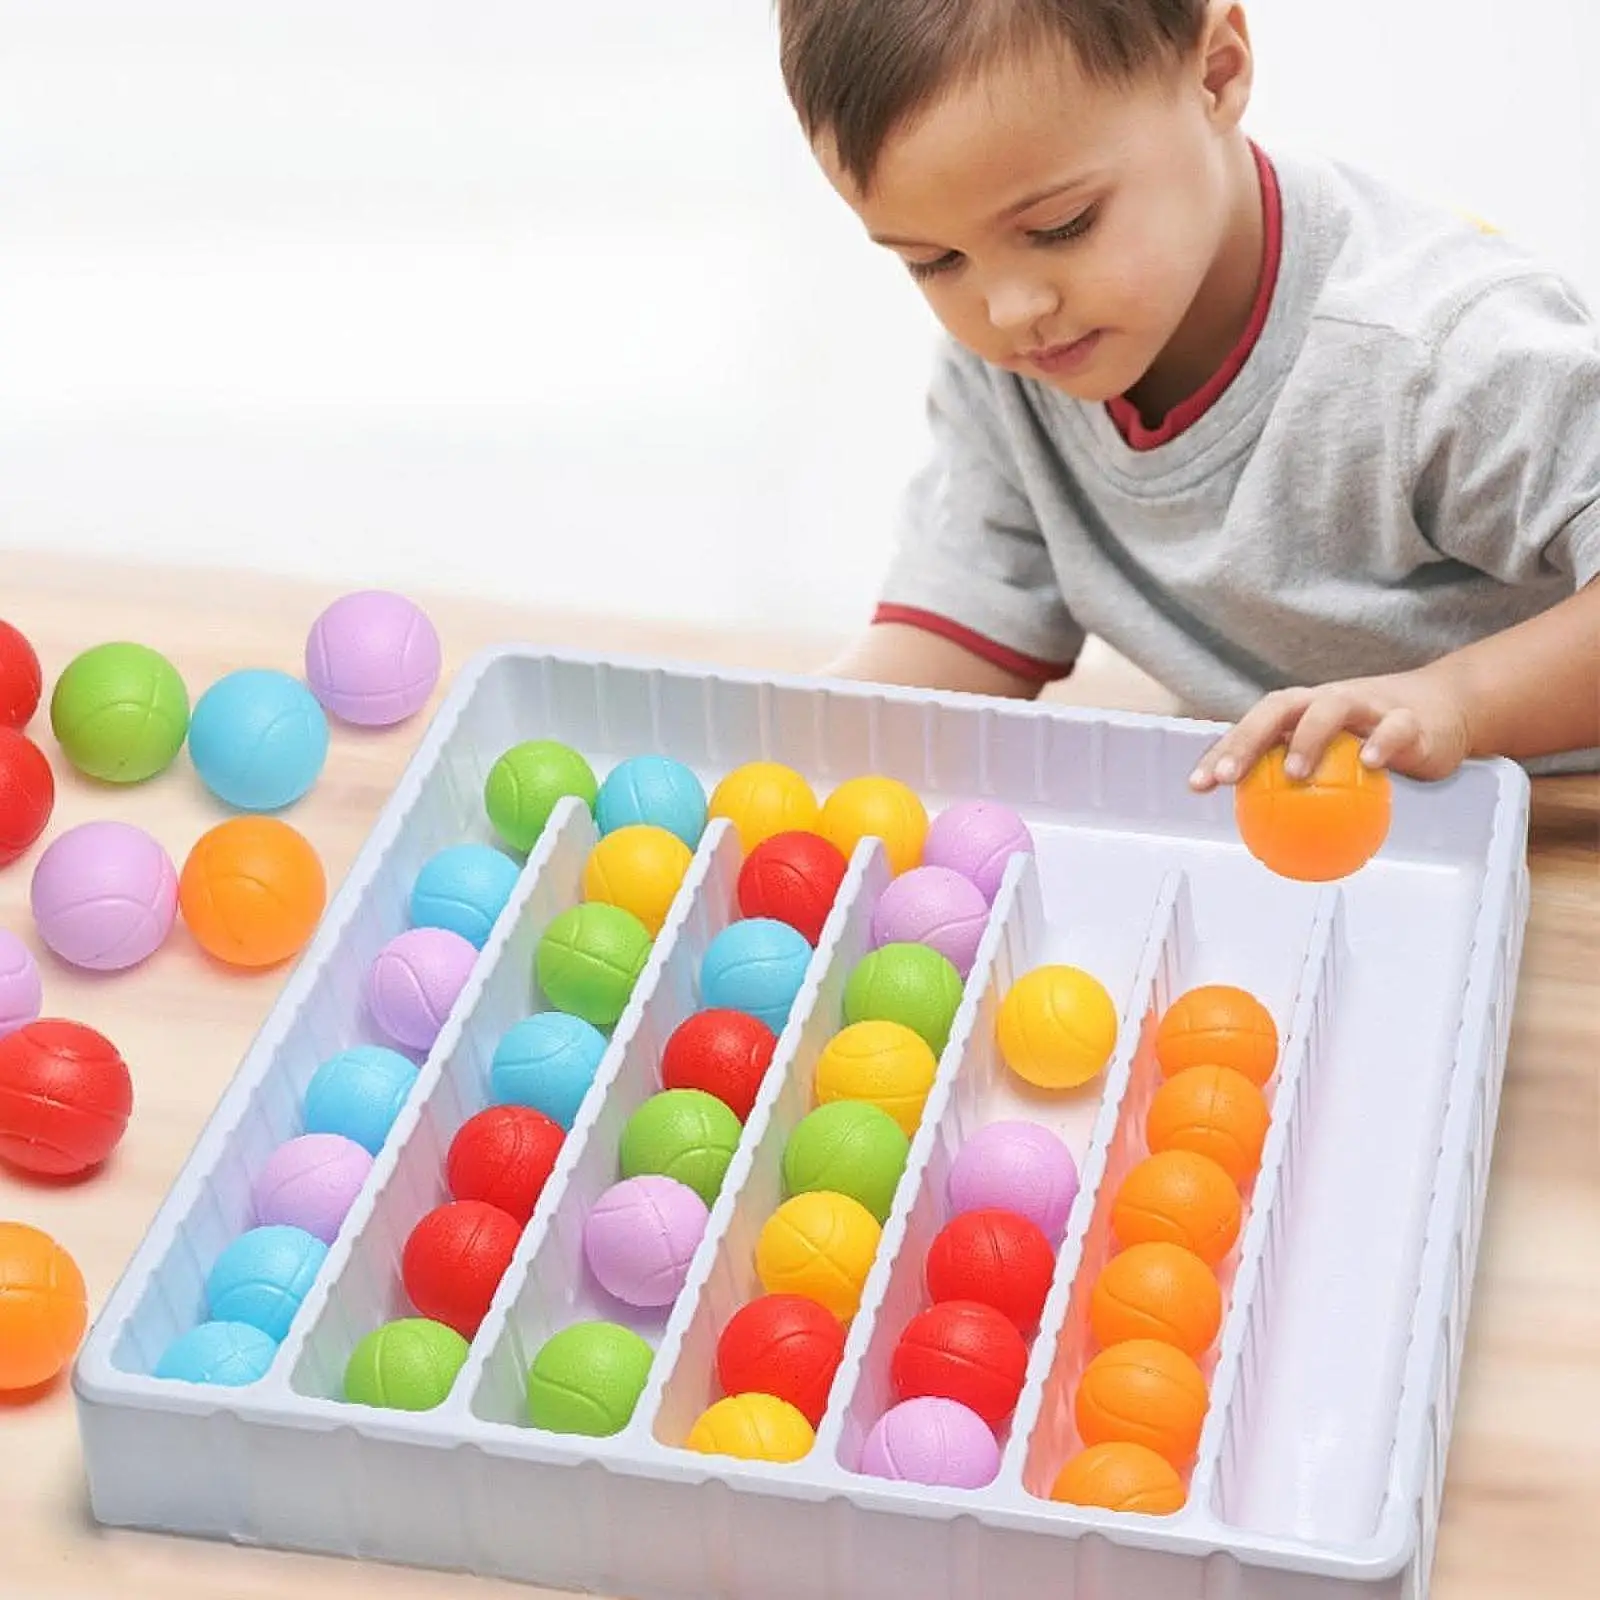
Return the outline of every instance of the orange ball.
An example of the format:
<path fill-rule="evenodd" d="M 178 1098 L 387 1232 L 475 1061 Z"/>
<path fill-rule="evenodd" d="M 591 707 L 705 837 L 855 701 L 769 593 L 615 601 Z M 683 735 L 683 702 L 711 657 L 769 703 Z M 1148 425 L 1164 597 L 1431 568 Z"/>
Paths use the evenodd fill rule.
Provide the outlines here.
<path fill-rule="evenodd" d="M 1057 1502 L 1153 1516 L 1169 1515 L 1182 1509 L 1188 1496 L 1182 1479 L 1170 1462 L 1142 1445 L 1114 1442 L 1090 1447 L 1066 1463 L 1056 1478 L 1050 1497 Z"/>
<path fill-rule="evenodd" d="M 1195 1066 L 1225 1066 L 1239 1072 L 1259 1086 L 1268 1083 L 1276 1067 L 1279 1049 L 1278 1033 L 1272 1015 L 1260 1001 L 1240 987 L 1218 984 L 1193 988 L 1171 1003 L 1158 1025 L 1154 1049 L 1164 1075 L 1169 1077 Z"/>
<path fill-rule="evenodd" d="M 1209 1157 L 1184 1150 L 1171 1150 L 1148 1157 L 1127 1175 L 1112 1206 L 1111 1227 L 1120 1247 L 1127 1248 L 1140 1243 L 1167 1242 L 1188 1249 L 1213 1267 L 1225 1258 L 1236 1242 L 1242 1223 L 1242 1202 L 1235 1184 L 1224 1169 Z"/>
<path fill-rule="evenodd" d="M 19 1223 L 0 1222 L 0 1392 L 29 1390 L 52 1380 L 73 1358 L 87 1325 L 87 1294 L 83 1277 L 73 1258 L 47 1234 Z"/>
<path fill-rule="evenodd" d="M 184 920 L 200 945 L 216 959 L 238 967 L 263 968 L 282 962 L 299 951 L 317 927 L 326 903 L 326 878 L 320 860 L 307 840 L 289 824 L 271 817 L 243 816 L 222 823 L 203 834 L 190 851 L 180 878 L 179 897 Z"/>
<path fill-rule="evenodd" d="M 1151 1339 L 1169 1343 L 1198 1359 L 1209 1348 L 1221 1329 L 1223 1302 L 1220 1286 L 1211 1269 L 1193 1252 L 1171 1243 L 1154 1242 L 1135 1245 L 1112 1258 L 1102 1270 L 1092 1291 L 1089 1315 L 1094 1338 L 1103 1349 L 1130 1340 Z"/>
<path fill-rule="evenodd" d="M 1197 1066 L 1166 1080 L 1155 1096 L 1146 1120 L 1147 1145 L 1152 1154 L 1181 1149 L 1212 1158 L 1242 1189 L 1258 1170 L 1272 1115 L 1264 1094 L 1251 1080 L 1233 1069 L 1219 1066 Z"/>
<path fill-rule="evenodd" d="M 1205 1381 L 1194 1360 L 1175 1346 L 1156 1340 L 1131 1340 L 1109 1347 L 1094 1358 L 1085 1369 L 1076 1394 L 1074 1412 L 1080 1438 L 1089 1446 L 1114 1442 L 1144 1445 L 1180 1470 L 1194 1459 L 1210 1400 Z"/>
<path fill-rule="evenodd" d="M 1359 759 L 1361 740 L 1342 732 L 1332 742 L 1313 773 L 1305 780 L 1291 780 L 1283 769 L 1288 747 L 1281 746 L 1269 751 L 1235 787 L 1235 819 L 1242 841 L 1253 856 L 1280 876 L 1303 881 L 1325 882 L 1343 878 L 1358 870 L 1381 848 L 1390 827 L 1393 794 L 1387 772 L 1365 767 Z"/>

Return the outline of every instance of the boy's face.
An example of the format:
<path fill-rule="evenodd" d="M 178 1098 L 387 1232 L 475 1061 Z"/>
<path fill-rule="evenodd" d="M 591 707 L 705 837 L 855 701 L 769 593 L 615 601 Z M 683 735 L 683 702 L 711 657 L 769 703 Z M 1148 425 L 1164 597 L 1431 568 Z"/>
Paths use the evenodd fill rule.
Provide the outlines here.
<path fill-rule="evenodd" d="M 1088 78 L 1065 49 L 996 65 L 971 84 L 956 86 L 891 138 L 864 195 L 834 161 L 824 139 L 815 151 L 830 180 L 877 240 L 901 256 L 941 322 L 955 338 L 992 364 L 1050 384 L 1081 400 L 1099 403 L 1133 389 L 1163 355 L 1202 366 L 1224 360 L 1235 329 L 1216 352 L 1204 349 L 1205 303 L 1227 287 L 1216 282 L 1236 215 L 1237 168 L 1229 151 L 1238 108 L 1215 94 L 1200 60 L 1154 68 L 1133 85 L 1101 85 Z"/>

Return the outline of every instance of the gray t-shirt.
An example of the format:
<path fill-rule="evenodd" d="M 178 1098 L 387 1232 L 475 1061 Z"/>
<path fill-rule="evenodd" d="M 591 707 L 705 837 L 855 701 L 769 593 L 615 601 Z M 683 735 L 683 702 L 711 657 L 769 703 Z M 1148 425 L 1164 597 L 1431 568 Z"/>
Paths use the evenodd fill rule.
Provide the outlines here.
<path fill-rule="evenodd" d="M 1031 660 L 1069 664 L 1093 632 L 1165 686 L 1196 716 L 1233 721 L 1270 688 L 1408 670 L 1548 609 L 1600 574 L 1600 333 L 1572 286 L 1508 241 L 1337 164 L 1272 153 L 1281 202 L 1282 253 L 1267 319 L 1241 370 L 1210 408 L 1178 436 L 1144 451 L 1128 445 L 1106 409 L 990 366 L 950 340 L 943 344 L 928 402 L 934 455 L 910 486 L 896 554 L 881 594 L 886 613 L 926 613 Z M 1536 765 L 1594 767 L 1595 751 Z"/>

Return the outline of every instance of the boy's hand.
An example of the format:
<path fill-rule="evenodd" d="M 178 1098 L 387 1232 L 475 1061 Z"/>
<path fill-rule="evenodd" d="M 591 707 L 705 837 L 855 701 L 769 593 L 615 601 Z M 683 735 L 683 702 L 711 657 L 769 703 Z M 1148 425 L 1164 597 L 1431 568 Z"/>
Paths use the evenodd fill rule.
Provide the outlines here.
<path fill-rule="evenodd" d="M 1285 772 L 1297 780 L 1311 774 L 1334 736 L 1345 730 L 1365 740 L 1360 758 L 1368 767 L 1385 768 L 1416 779 L 1435 780 L 1450 776 L 1472 752 L 1472 737 L 1468 704 L 1454 674 L 1432 669 L 1339 682 L 1312 688 L 1292 688 L 1269 693 L 1205 754 L 1189 780 L 1198 792 L 1239 781 L 1273 747 L 1288 743 Z"/>

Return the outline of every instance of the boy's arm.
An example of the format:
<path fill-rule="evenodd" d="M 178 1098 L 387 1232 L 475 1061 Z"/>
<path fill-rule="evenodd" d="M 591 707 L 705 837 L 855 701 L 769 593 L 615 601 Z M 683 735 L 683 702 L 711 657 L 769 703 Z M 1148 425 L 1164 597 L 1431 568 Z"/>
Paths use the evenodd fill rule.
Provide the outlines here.
<path fill-rule="evenodd" d="M 900 623 L 882 622 L 872 625 L 824 670 L 828 676 L 856 681 L 1022 699 L 1035 699 L 1041 687 L 1039 678 L 1010 669 L 928 629 Z"/>

